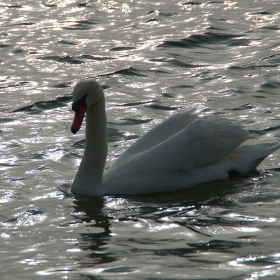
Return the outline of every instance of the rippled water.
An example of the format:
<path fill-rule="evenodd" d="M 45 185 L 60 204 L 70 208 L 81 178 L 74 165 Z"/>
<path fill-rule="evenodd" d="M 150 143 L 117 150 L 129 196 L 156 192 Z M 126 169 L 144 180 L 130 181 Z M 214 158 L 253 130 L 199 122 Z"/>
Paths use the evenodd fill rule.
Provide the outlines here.
<path fill-rule="evenodd" d="M 0 265 L 1 279 L 158 279 L 277 279 L 280 275 L 280 252 L 279 245 L 280 211 L 279 173 L 280 151 L 275 152 L 261 165 L 258 173 L 241 180 L 216 182 L 185 191 L 150 196 L 88 198 L 71 194 L 70 187 L 83 153 L 84 139 L 83 130 L 75 136 L 69 132 L 73 114 L 71 110 L 71 90 L 76 81 L 85 78 L 96 78 L 103 86 L 106 93 L 109 134 L 108 166 L 143 133 L 170 115 L 195 107 L 201 115 L 219 114 L 234 118 L 250 130 L 251 141 L 279 141 L 280 37 L 280 6 L 278 0 L 220 1 L 71 1 L 19 1 L 0 1 L 0 128 L 1 212 L 0 216 L 1 260 Z"/>

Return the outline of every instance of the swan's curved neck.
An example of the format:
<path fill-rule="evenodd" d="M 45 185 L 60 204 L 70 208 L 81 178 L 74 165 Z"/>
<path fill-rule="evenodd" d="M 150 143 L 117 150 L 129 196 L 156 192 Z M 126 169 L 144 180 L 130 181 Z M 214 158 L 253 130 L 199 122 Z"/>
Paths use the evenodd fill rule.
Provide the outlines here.
<path fill-rule="evenodd" d="M 105 106 L 105 99 L 103 95 L 102 97 L 87 110 L 86 117 L 86 132 L 85 149 L 81 164 L 80 165 L 80 169 L 87 171 L 91 175 L 95 177 L 98 181 L 102 185 L 104 168 L 106 163 L 107 152 L 108 148 L 107 139 L 107 122 Z"/>

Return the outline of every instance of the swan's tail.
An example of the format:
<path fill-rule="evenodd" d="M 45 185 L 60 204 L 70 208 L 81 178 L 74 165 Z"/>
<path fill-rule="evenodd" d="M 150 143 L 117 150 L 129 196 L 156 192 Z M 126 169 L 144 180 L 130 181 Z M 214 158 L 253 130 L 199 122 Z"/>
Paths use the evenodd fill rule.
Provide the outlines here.
<path fill-rule="evenodd" d="M 259 144 L 251 145 L 243 144 L 239 147 L 232 153 L 222 160 L 224 165 L 230 165 L 229 169 L 238 171 L 239 173 L 244 174 L 248 173 L 255 170 L 260 163 L 269 155 L 275 151 L 280 148 L 280 143 L 261 143 Z"/>

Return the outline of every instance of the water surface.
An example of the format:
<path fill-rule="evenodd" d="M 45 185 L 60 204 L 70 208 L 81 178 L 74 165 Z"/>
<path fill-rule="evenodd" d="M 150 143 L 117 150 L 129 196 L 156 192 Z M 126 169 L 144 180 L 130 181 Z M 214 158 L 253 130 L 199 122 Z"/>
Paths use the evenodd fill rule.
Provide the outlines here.
<path fill-rule="evenodd" d="M 84 126 L 76 136 L 69 133 L 73 114 L 71 110 L 71 89 L 79 79 L 97 78 L 105 90 L 107 105 L 109 143 L 108 166 L 143 133 L 169 116 L 181 111 L 195 108 L 200 115 L 220 115 L 234 119 L 244 125 L 250 132 L 250 141 L 280 141 L 279 126 L 280 7 L 278 1 L 203 1 L 80 1 L 64 0 L 60 1 L 20 1 L 0 2 L 0 123 L 0 165 L 1 179 L 0 198 L 1 278 L 6 279 L 262 279 L 278 279 L 280 272 L 279 230 L 280 224 L 279 151 L 268 157 L 259 168 L 259 172 L 243 179 L 215 182 L 189 190 L 145 196 L 92 198 L 73 195 L 70 191 L 71 184 L 80 162 L 84 147 Z"/>

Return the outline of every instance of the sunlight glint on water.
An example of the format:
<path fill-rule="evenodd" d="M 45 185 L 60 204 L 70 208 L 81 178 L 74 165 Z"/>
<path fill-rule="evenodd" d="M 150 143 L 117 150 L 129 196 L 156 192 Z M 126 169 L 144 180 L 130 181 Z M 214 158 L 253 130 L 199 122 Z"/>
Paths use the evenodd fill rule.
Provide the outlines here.
<path fill-rule="evenodd" d="M 211 183 L 190 190 L 145 196 L 89 198 L 71 195 L 70 187 L 80 162 L 84 147 L 84 126 L 77 135 L 71 135 L 70 128 L 73 117 L 71 110 L 71 87 L 80 79 L 95 78 L 101 83 L 106 93 L 109 142 L 108 162 L 106 168 L 141 135 L 166 118 L 181 111 L 196 108 L 199 115 L 219 115 L 232 118 L 241 123 L 249 130 L 251 141 L 279 141 L 279 81 L 280 52 L 279 44 L 279 1 L 135 1 L 124 3 L 117 1 L 38 1 L 1 2 L 0 57 L 1 70 L 0 79 L 0 165 L 1 179 L 0 200 L 1 278 L 6 279 L 37 279 L 41 277 L 48 279 L 164 279 L 276 279 L 280 276 L 279 249 L 279 150 L 270 156 L 260 165 L 259 172 L 243 179 Z"/>

